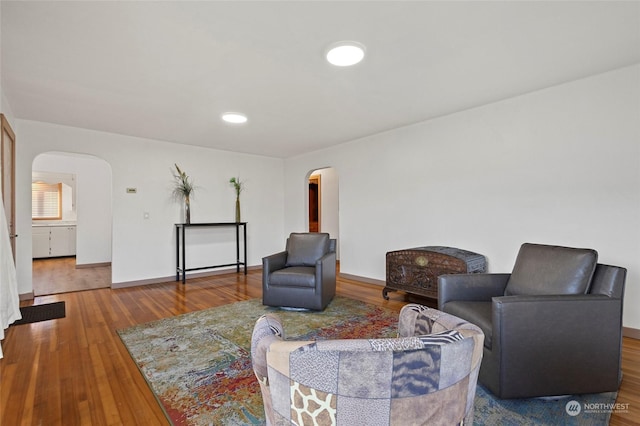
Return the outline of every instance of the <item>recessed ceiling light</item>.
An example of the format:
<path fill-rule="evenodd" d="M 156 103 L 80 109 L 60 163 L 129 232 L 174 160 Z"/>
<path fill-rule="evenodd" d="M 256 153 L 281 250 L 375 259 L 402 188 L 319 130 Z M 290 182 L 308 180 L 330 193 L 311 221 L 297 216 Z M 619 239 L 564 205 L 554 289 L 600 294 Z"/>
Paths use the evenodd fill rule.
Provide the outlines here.
<path fill-rule="evenodd" d="M 248 119 L 247 119 L 246 115 L 240 113 L 232 112 L 229 112 L 222 114 L 222 118 L 225 122 L 233 124 L 241 124 L 246 123 Z"/>
<path fill-rule="evenodd" d="M 336 66 L 351 66 L 360 62 L 364 58 L 365 48 L 361 43 L 350 41 L 344 41 L 331 45 L 326 54 L 326 59 L 332 64 Z"/>

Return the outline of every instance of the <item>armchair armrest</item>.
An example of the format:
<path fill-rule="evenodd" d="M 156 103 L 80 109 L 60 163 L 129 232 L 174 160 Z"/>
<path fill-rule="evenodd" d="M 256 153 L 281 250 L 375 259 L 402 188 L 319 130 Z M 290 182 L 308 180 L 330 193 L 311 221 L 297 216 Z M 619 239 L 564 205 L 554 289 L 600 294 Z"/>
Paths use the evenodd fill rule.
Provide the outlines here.
<path fill-rule="evenodd" d="M 621 300 L 602 295 L 584 294 L 586 295 L 526 295 L 493 297 L 492 321 L 493 325 L 494 339 L 499 338 L 501 333 L 521 333 L 528 339 L 535 340 L 535 333 L 540 333 L 540 339 L 549 337 L 560 323 L 563 337 L 571 338 L 583 335 L 587 340 L 598 339 L 607 335 L 621 334 L 622 324 L 622 305 Z"/>
<path fill-rule="evenodd" d="M 503 296 L 510 274 L 506 273 L 500 274 L 447 274 L 438 276 L 438 305 L 440 310 L 446 302 L 451 301 L 490 301 L 492 297 Z"/>
<path fill-rule="evenodd" d="M 271 395 L 271 389 L 268 377 L 268 368 L 267 355 L 272 344 L 283 341 L 284 332 L 280 319 L 277 315 L 267 314 L 259 318 L 255 323 L 251 341 L 251 357 L 253 370 L 260 386 L 268 425 L 276 425 L 273 413 Z"/>
<path fill-rule="evenodd" d="M 334 268 L 335 270 L 336 260 L 336 253 L 334 252 L 328 252 L 317 261 L 316 264 L 317 267 L 325 268 L 329 267 L 330 268 Z"/>
<path fill-rule="evenodd" d="M 335 294 L 336 282 L 336 252 L 328 252 L 316 262 L 315 275 L 316 273 L 316 282 L 322 282 L 322 286 L 316 286 L 316 291 L 321 290 L 325 295 Z"/>
<path fill-rule="evenodd" d="M 622 301 L 602 295 L 565 295 L 507 296 L 493 298 L 492 321 L 492 352 L 499 354 L 501 370 L 527 375 L 531 372 L 539 372 L 538 379 L 531 385 L 530 394 L 547 394 L 551 388 L 558 395 L 571 392 L 579 381 L 579 387 L 587 394 L 591 389 L 595 392 L 605 386 L 615 389 L 619 383 L 619 377 L 622 337 Z M 518 397 L 520 379 L 511 375 L 500 387 L 509 394 Z M 587 371 L 591 374 L 555 374 L 555 372 Z M 570 378 L 564 384 L 560 378 L 565 376 Z"/>
<path fill-rule="evenodd" d="M 252 335 L 251 346 L 252 365 L 257 378 L 262 382 L 268 376 L 267 369 L 266 354 L 271 344 L 277 341 L 282 341 L 284 334 L 283 327 L 279 317 L 272 314 L 265 314 L 256 321 Z"/>
<path fill-rule="evenodd" d="M 461 321 L 461 319 L 450 314 L 414 303 L 409 303 L 402 307 L 399 315 L 398 326 L 398 338 L 402 338 L 433 334 L 449 330 L 456 330 L 465 336 L 474 335 L 478 335 L 480 339 L 484 340 L 484 335 L 479 327 L 466 321 Z M 478 346 L 482 349 L 482 340 Z"/>
<path fill-rule="evenodd" d="M 271 272 L 284 268 L 286 264 L 287 256 L 287 251 L 282 251 L 262 258 L 263 264 L 263 268 Z"/>
<path fill-rule="evenodd" d="M 269 256 L 263 257 L 262 261 L 263 267 L 262 271 L 263 277 L 262 281 L 263 285 L 263 292 L 269 281 L 269 275 L 273 272 L 277 270 L 285 268 L 287 257 L 287 251 L 282 251 Z"/>

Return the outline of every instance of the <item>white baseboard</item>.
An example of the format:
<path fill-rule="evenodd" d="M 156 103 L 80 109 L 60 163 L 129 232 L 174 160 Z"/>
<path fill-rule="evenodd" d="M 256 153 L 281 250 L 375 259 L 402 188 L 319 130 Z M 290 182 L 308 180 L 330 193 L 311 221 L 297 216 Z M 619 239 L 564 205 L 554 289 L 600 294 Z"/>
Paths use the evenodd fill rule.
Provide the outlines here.
<path fill-rule="evenodd" d="M 637 329 L 629 327 L 623 327 L 623 336 L 631 338 L 640 340 L 640 329 Z"/>
<path fill-rule="evenodd" d="M 342 278 L 366 283 L 381 286 L 385 287 L 386 283 L 384 280 L 381 280 L 365 277 L 360 276 L 344 273 L 339 273 L 339 277 Z"/>
<path fill-rule="evenodd" d="M 29 300 L 33 300 L 35 297 L 33 290 L 32 292 L 23 294 L 19 294 L 19 300 L 22 301 Z"/>
<path fill-rule="evenodd" d="M 115 289 L 132 287 L 170 282 L 170 281 L 181 282 L 181 280 L 175 281 L 175 275 L 174 275 L 149 279 L 114 283 L 111 284 L 111 288 Z M 201 272 L 197 273 L 187 273 L 187 281 L 192 278 L 204 277 L 227 274 L 236 272 L 236 266 L 226 269 L 222 269 L 214 271 Z M 249 270 L 262 269 L 262 266 L 250 266 L 246 269 Z M 243 268 L 241 267 L 239 273 L 243 274 Z"/>
<path fill-rule="evenodd" d="M 78 269 L 88 268 L 99 267 L 111 266 L 111 262 L 102 262 L 100 263 L 80 264 L 76 264 L 75 268 Z"/>

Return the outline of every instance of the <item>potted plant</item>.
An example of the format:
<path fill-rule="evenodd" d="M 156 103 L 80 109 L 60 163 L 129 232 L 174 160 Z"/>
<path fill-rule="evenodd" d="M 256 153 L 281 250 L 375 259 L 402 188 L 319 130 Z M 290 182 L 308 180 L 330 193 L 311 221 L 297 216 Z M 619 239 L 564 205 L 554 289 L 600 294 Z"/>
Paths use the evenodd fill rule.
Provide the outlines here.
<path fill-rule="evenodd" d="M 193 192 L 195 188 L 193 181 L 185 172 L 181 170 L 177 164 L 174 164 L 175 168 L 174 176 L 175 184 L 173 191 L 173 196 L 178 199 L 184 202 L 184 208 L 185 214 L 184 219 L 186 224 L 190 224 L 190 200 L 193 195 Z"/>
<path fill-rule="evenodd" d="M 229 181 L 230 184 L 232 184 L 236 193 L 235 217 L 235 221 L 238 223 L 241 222 L 240 201 L 240 194 L 244 188 L 244 182 L 241 181 L 239 177 L 232 177 Z"/>

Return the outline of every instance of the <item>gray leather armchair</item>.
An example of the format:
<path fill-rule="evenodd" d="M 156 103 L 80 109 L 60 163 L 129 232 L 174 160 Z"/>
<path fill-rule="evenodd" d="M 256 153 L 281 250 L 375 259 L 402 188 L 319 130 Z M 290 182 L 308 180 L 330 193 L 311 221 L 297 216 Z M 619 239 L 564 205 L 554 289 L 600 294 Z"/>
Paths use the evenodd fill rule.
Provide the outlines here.
<path fill-rule="evenodd" d="M 490 274 L 444 275 L 439 277 L 439 309 L 478 325 L 485 334 L 483 359 L 478 380 L 499 398 L 519 398 L 607 392 L 617 390 L 621 380 L 622 314 L 626 269 L 597 263 L 597 254 L 594 250 L 532 244 L 522 244 L 511 274 Z"/>
<path fill-rule="evenodd" d="M 330 238 L 328 233 L 291 233 L 287 241 L 286 250 L 263 258 L 263 304 L 269 306 L 300 308 L 323 311 L 336 294 L 336 240 Z"/>

